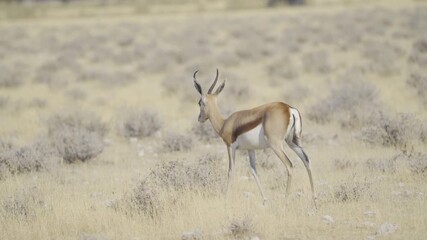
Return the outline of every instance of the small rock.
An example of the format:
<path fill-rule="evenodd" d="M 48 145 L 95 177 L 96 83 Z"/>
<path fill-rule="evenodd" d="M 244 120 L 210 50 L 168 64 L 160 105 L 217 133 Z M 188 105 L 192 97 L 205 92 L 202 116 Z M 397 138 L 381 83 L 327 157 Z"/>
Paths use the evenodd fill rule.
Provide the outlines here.
<path fill-rule="evenodd" d="M 376 231 L 377 235 L 387 235 L 393 233 L 397 230 L 397 225 L 395 224 L 389 223 L 385 223 L 380 226 L 380 228 Z"/>
<path fill-rule="evenodd" d="M 104 206 L 108 208 L 115 208 L 117 207 L 119 202 L 118 199 L 107 199 L 109 200 L 105 200 L 103 203 Z"/>
<path fill-rule="evenodd" d="M 300 189 L 299 188 L 296 192 L 296 196 L 299 197 L 305 196 L 304 195 L 304 190 Z"/>
<path fill-rule="evenodd" d="M 392 193 L 391 191 L 392 195 L 396 196 L 400 196 L 401 194 L 401 192 L 399 191 L 392 191 Z"/>
<path fill-rule="evenodd" d="M 375 217 L 376 215 L 376 213 L 372 211 L 368 211 L 364 212 L 364 215 L 368 217 Z"/>
<path fill-rule="evenodd" d="M 82 234 L 79 239 L 82 240 L 108 240 L 109 238 L 105 236 L 100 235 L 96 235 Z"/>
<path fill-rule="evenodd" d="M 129 142 L 134 144 L 138 142 L 138 138 L 132 137 L 130 139 L 129 137 Z"/>
<path fill-rule="evenodd" d="M 105 145 L 109 146 L 113 144 L 114 143 L 113 140 L 109 139 L 110 138 L 105 138 L 103 141 Z"/>
<path fill-rule="evenodd" d="M 367 238 L 365 239 L 370 240 L 375 240 L 375 236 L 367 236 Z"/>
<path fill-rule="evenodd" d="M 254 236 L 249 239 L 251 240 L 259 240 L 261 239 L 257 236 Z"/>
<path fill-rule="evenodd" d="M 309 208 L 307 211 L 307 215 L 311 217 L 316 215 L 316 209 L 314 208 Z"/>
<path fill-rule="evenodd" d="M 408 198 L 414 196 L 413 192 L 412 192 L 409 190 L 404 190 L 402 194 L 403 196 Z"/>
<path fill-rule="evenodd" d="M 247 198 L 253 197 L 255 195 L 253 193 L 249 192 L 243 192 L 243 195 Z"/>
<path fill-rule="evenodd" d="M 328 224 L 332 224 L 334 223 L 334 219 L 329 215 L 324 215 L 322 218 L 323 222 L 327 223 Z"/>
<path fill-rule="evenodd" d="M 371 222 L 366 222 L 368 221 L 356 224 L 356 227 L 362 229 L 370 229 L 375 227 L 375 224 Z"/>
<path fill-rule="evenodd" d="M 248 181 L 249 179 L 249 177 L 245 176 L 241 176 L 239 179 L 239 181 Z"/>
<path fill-rule="evenodd" d="M 198 229 L 194 229 L 194 230 L 187 232 L 183 233 L 181 239 L 184 240 L 196 240 L 203 239 L 203 235 L 202 231 Z"/>
<path fill-rule="evenodd" d="M 370 228 L 375 227 L 375 223 L 367 221 L 363 222 L 363 224 L 367 227 L 372 227 Z"/>
<path fill-rule="evenodd" d="M 145 154 L 145 152 L 142 148 L 138 153 L 138 157 L 143 157 Z"/>
<path fill-rule="evenodd" d="M 328 181 L 326 180 L 320 180 L 318 185 L 321 186 L 327 186 L 328 185 Z"/>
<path fill-rule="evenodd" d="M 91 197 L 96 198 L 102 196 L 102 192 L 93 192 L 92 194 L 91 192 Z"/>

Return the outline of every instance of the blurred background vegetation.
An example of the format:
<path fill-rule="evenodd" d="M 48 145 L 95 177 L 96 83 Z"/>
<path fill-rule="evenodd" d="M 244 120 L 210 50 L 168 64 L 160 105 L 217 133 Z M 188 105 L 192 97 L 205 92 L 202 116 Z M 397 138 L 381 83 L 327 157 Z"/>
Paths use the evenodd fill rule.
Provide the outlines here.
<path fill-rule="evenodd" d="M 93 0 L 0 0 L 0 19 L 32 18 L 55 17 L 77 17 L 107 15 L 151 14 L 180 13 L 184 13 L 206 11 L 216 11 L 246 9 L 298 6 L 332 6 L 355 5 L 370 5 L 378 3 L 384 4 L 393 4 L 401 1 L 395 0 L 294 0 L 193 0 Z"/>

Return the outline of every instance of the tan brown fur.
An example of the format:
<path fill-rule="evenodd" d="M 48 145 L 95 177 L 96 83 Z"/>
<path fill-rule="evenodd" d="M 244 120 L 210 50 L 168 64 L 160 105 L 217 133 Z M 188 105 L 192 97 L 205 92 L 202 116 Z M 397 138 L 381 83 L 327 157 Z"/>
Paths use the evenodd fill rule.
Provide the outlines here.
<path fill-rule="evenodd" d="M 262 123 L 265 128 L 265 121 L 267 120 L 271 122 L 281 121 L 280 125 L 286 125 L 286 127 L 289 125 L 290 112 L 287 104 L 280 102 L 275 102 L 262 105 L 252 109 L 239 111 L 234 113 L 224 120 L 224 124 L 219 132 L 219 134 L 227 145 L 231 145 L 235 141 L 239 135 L 249 131 L 257 126 Z M 286 129 L 283 133 L 284 134 L 286 133 Z"/>

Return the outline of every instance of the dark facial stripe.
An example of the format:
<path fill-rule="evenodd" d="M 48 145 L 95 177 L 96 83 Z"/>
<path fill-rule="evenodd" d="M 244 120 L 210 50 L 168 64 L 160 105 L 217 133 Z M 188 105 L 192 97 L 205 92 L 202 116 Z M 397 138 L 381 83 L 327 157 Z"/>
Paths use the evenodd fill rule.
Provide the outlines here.
<path fill-rule="evenodd" d="M 263 119 L 264 118 L 261 117 L 257 118 L 252 121 L 239 126 L 233 130 L 232 137 L 232 142 L 235 142 L 238 136 L 247 132 L 251 130 L 260 124 L 262 124 L 261 123 Z"/>

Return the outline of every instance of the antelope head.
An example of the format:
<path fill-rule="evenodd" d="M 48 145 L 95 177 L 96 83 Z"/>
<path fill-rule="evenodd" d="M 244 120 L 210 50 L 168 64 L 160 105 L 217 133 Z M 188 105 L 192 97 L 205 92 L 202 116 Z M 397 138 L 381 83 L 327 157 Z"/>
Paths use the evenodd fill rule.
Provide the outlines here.
<path fill-rule="evenodd" d="M 218 79 L 219 73 L 217 68 L 216 76 L 214 80 L 207 93 L 203 94 L 202 89 L 196 78 L 196 73 L 197 75 L 198 71 L 195 71 L 193 76 L 194 84 L 196 89 L 199 93 L 200 95 L 200 99 L 198 103 L 200 107 L 200 113 L 198 119 L 198 121 L 202 123 L 209 119 L 211 116 L 213 110 L 217 107 L 216 102 L 217 104 L 217 97 L 223 89 L 225 85 L 224 81 L 217 89 L 214 93 L 212 93 L 213 89 L 214 89 Z"/>

